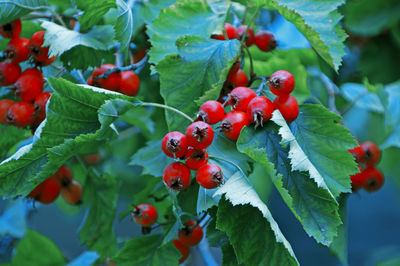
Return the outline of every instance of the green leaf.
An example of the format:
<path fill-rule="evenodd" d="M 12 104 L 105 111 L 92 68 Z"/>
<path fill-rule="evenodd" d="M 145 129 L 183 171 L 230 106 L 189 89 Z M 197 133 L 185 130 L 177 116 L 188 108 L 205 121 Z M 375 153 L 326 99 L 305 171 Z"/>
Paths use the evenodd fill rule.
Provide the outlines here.
<path fill-rule="evenodd" d="M 207 226 L 207 232 L 206 236 L 208 241 L 208 244 L 212 247 L 222 247 L 225 245 L 230 245 L 229 240 L 226 234 L 226 233 L 223 232 L 217 229 L 216 228 L 217 208 L 216 206 L 214 207 L 209 209 L 207 213 L 211 216 L 211 220 Z"/>
<path fill-rule="evenodd" d="M 355 106 L 379 113 L 382 113 L 384 110 L 383 106 L 378 96 L 374 93 L 369 91 L 364 85 L 355 83 L 346 83 L 341 86 L 341 93 L 345 99 L 349 101 L 349 102 L 353 102 Z"/>
<path fill-rule="evenodd" d="M 75 0 L 77 7 L 84 12 L 78 19 L 81 25 L 81 30 L 85 31 L 90 29 L 102 20 L 103 15 L 108 12 L 112 8 L 116 8 L 116 0 Z"/>
<path fill-rule="evenodd" d="M 16 252 L 13 257 L 11 264 L 16 266 L 25 265 L 39 266 L 48 265 L 65 265 L 65 260 L 60 250 L 51 240 L 37 232 L 32 230 L 28 230 L 24 238 L 20 240 L 16 247 Z M 47 254 L 44 257 L 43 254 Z"/>
<path fill-rule="evenodd" d="M 23 16 L 27 14 L 36 8 L 40 6 L 47 6 L 47 0 L 11 0 L 13 1 L 7 0 L 0 0 L 0 25 L 7 23 Z"/>
<path fill-rule="evenodd" d="M 142 5 L 141 14 L 143 17 L 145 23 L 147 24 L 151 24 L 155 18 L 156 19 L 159 15 L 161 10 L 175 3 L 177 1 L 173 0 L 150 0 L 144 2 L 136 3 Z"/>
<path fill-rule="evenodd" d="M 321 244 L 328 245 L 332 242 L 337 233 L 337 229 L 341 222 L 338 212 L 338 205 L 335 199 L 330 195 L 328 191 L 320 187 L 311 179 L 307 173 L 298 171 L 292 171 L 289 157 L 289 148 L 280 146 L 281 138 L 278 133 L 278 128 L 274 123 L 269 123 L 262 129 L 256 130 L 248 126 L 243 130 L 237 143 L 239 150 L 245 153 L 263 166 L 277 188 L 285 202 L 299 221 L 300 221 L 308 235 L 313 237 Z"/>
<path fill-rule="evenodd" d="M 222 266 L 232 266 L 239 265 L 237 260 L 235 252 L 232 246 L 233 245 L 228 244 L 221 246 L 223 258 Z M 242 265 L 241 263 L 240 265 Z"/>
<path fill-rule="evenodd" d="M 392 146 L 396 147 L 400 147 L 400 88 L 400 81 L 392 84 L 385 86 L 385 92 L 388 94 L 384 96 L 386 96 L 388 101 L 387 105 L 385 107 L 385 132 L 387 136 L 385 142 L 381 146 L 381 148 L 387 148 Z"/>
<path fill-rule="evenodd" d="M 117 20 L 117 21 L 114 27 L 115 33 L 115 39 L 119 41 L 121 45 L 120 49 L 125 52 L 129 45 L 133 32 L 133 18 L 131 10 L 126 3 L 122 0 L 117 0 L 118 11 L 119 13 Z"/>
<path fill-rule="evenodd" d="M 83 201 L 89 208 L 83 225 L 79 233 L 79 236 L 82 242 L 87 245 L 88 250 L 96 251 L 103 258 L 113 255 L 118 249 L 117 240 L 113 226 L 116 212 L 118 197 L 118 184 L 115 177 L 108 175 L 100 176 L 89 170 L 89 172 L 84 185 L 83 183 L 84 190 Z"/>
<path fill-rule="evenodd" d="M 345 27 L 355 34 L 365 36 L 372 36 L 377 35 L 383 30 L 395 25 L 400 19 L 400 3 L 396 0 L 382 0 L 378 1 L 370 0 L 363 0 L 359 1 L 348 1 L 343 9 Z"/>
<path fill-rule="evenodd" d="M 10 149 L 19 142 L 27 138 L 30 134 L 29 130 L 18 128 L 13 126 L 0 124 L 0 135 L 2 136 L 0 139 L 0 159 L 3 159 Z"/>
<path fill-rule="evenodd" d="M 169 243 L 160 247 L 162 239 L 162 235 L 150 235 L 152 236 L 137 237 L 133 238 L 127 242 L 124 246 L 111 260 L 119 265 L 152 265 L 156 266 L 161 265 L 178 265 L 178 261 L 181 256 L 180 252 L 176 249 L 172 242 Z"/>
<path fill-rule="evenodd" d="M 69 71 L 76 68 L 85 70 L 89 67 L 95 67 L 101 64 L 104 58 L 112 58 L 112 54 L 109 50 L 115 45 L 114 36 L 114 31 L 112 26 L 98 26 L 92 29 L 87 33 L 80 33 L 58 25 L 52 22 L 43 21 L 41 25 L 46 31 L 45 36 L 44 46 L 49 46 L 49 56 L 61 56 L 61 60 Z"/>
<path fill-rule="evenodd" d="M 309 172 L 311 178 L 321 187 L 327 190 L 333 197 L 337 197 L 341 192 L 351 192 L 351 185 L 350 176 L 359 171 L 354 159 L 347 150 L 357 146 L 356 142 L 347 129 L 340 125 L 341 117 L 322 106 L 314 104 L 306 104 L 300 106 L 300 113 L 296 120 L 292 122 L 289 126 L 278 111 L 273 112 L 272 121 L 281 126 L 279 133 L 282 138 L 282 143 L 290 145 L 289 155 L 292 171 L 296 170 Z"/>
<path fill-rule="evenodd" d="M 343 265 L 348 265 L 348 249 L 347 242 L 346 221 L 346 200 L 348 195 L 342 195 L 339 199 L 338 201 L 340 206 L 339 211 L 340 217 L 343 222 L 343 224 L 339 226 L 338 230 L 338 234 L 337 236 L 332 243 L 329 248 L 331 253 L 338 257 L 338 258 Z"/>
<path fill-rule="evenodd" d="M 176 108 L 192 117 L 199 107 L 195 102 L 199 99 L 199 104 L 210 99 L 217 99 L 230 67 L 235 59 L 239 50 L 239 43 L 237 40 L 227 41 L 220 41 L 208 39 L 204 39 L 197 37 L 189 36 L 178 39 L 177 43 L 179 50 L 179 55 L 169 55 L 157 65 L 156 69 L 160 75 L 161 91 L 165 104 Z M 166 117 L 170 131 L 177 130 L 181 130 L 190 123 L 185 118 L 174 112 L 166 111 Z M 207 93 L 207 97 L 202 96 Z"/>
<path fill-rule="evenodd" d="M 208 1 L 203 0 L 198 1 L 186 0 L 179 0 L 177 3 L 162 10 L 157 18 L 153 22 L 147 26 L 147 30 L 152 46 L 152 48 L 149 53 L 150 57 L 150 62 L 157 64 L 167 55 L 173 54 L 178 52 L 178 48 L 176 42 L 180 37 L 188 35 L 209 38 L 213 32 L 222 28 L 228 6 L 225 9 L 221 8 L 218 9 L 210 7 Z M 221 0 L 214 0 L 209 2 L 214 4 L 219 3 L 225 3 Z"/>

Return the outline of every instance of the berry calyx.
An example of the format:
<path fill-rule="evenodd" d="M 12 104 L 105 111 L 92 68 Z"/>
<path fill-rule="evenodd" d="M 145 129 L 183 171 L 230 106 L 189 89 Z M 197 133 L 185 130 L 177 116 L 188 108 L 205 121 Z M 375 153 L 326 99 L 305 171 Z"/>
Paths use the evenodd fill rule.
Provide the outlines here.
<path fill-rule="evenodd" d="M 36 97 L 34 101 L 34 107 L 35 111 L 34 116 L 35 121 L 39 122 L 39 123 L 45 119 L 46 115 L 46 105 L 51 95 L 51 92 L 43 92 Z"/>
<path fill-rule="evenodd" d="M 19 127 L 25 127 L 31 124 L 32 120 L 31 118 L 34 111 L 33 105 L 31 103 L 23 102 L 17 102 L 8 108 L 7 119 L 9 123 L 15 125 Z"/>
<path fill-rule="evenodd" d="M 203 237 L 203 231 L 196 221 L 192 220 L 185 223 L 184 224 L 184 228 L 180 229 L 178 233 L 178 240 L 183 244 L 187 246 L 194 246 L 200 243 Z"/>
<path fill-rule="evenodd" d="M 93 72 L 92 78 L 94 82 L 94 86 L 102 87 L 103 88 L 108 90 L 117 91 L 120 85 L 121 77 L 121 73 L 112 73 L 106 78 L 97 78 L 97 76 L 104 74 L 107 70 L 115 68 L 116 66 L 112 64 L 104 64 L 99 67 L 101 68 L 96 68 Z"/>
<path fill-rule="evenodd" d="M 227 34 L 227 36 L 229 40 L 237 38 L 237 32 L 235 28 L 232 24 L 228 23 L 225 23 L 224 26 L 224 28 Z M 225 37 L 224 32 L 223 34 L 215 35 L 212 36 L 212 38 L 219 40 L 225 40 Z"/>
<path fill-rule="evenodd" d="M 207 151 L 204 149 L 197 149 L 190 147 L 189 146 L 188 151 L 185 159 L 186 161 L 185 162 L 188 167 L 193 170 L 197 170 L 203 166 L 207 164 L 209 158 L 208 155 Z"/>
<path fill-rule="evenodd" d="M 185 156 L 187 152 L 188 146 L 187 144 L 185 135 L 180 132 L 176 131 L 172 131 L 174 132 L 170 132 L 165 135 L 162 141 L 162 149 L 165 154 L 170 157 L 175 158 L 179 158 Z"/>
<path fill-rule="evenodd" d="M 233 140 L 237 140 L 243 127 L 249 125 L 249 121 L 248 117 L 246 113 L 241 111 L 232 111 L 227 114 L 222 122 L 221 127 L 221 131 L 223 131 L 226 136 L 227 137 Z"/>
<path fill-rule="evenodd" d="M 2 25 L 0 27 L 0 35 L 5 38 L 9 38 L 11 39 L 17 37 L 18 37 L 21 32 L 22 27 L 20 19 L 17 19 L 13 21 Z"/>
<path fill-rule="evenodd" d="M 0 86 L 7 86 L 13 84 L 18 78 L 21 74 L 21 69 L 19 65 L 11 62 L 4 62 L 0 63 Z"/>
<path fill-rule="evenodd" d="M 56 57 L 54 56 L 50 58 L 49 57 L 48 55 L 49 47 L 43 47 L 45 31 L 41 31 L 34 33 L 31 37 L 28 46 L 30 53 L 33 57 L 35 62 L 39 65 L 44 66 L 48 65 L 55 61 Z"/>
<path fill-rule="evenodd" d="M 234 87 L 246 87 L 248 84 L 248 78 L 246 74 L 243 70 L 239 69 L 235 74 L 234 73 L 230 79 L 230 81 Z"/>
<path fill-rule="evenodd" d="M 131 96 L 136 96 L 139 90 L 140 82 L 139 78 L 134 71 L 124 71 L 122 72 L 121 73 L 121 78 L 120 83 L 118 89 L 118 91 L 126 95 Z"/>
<path fill-rule="evenodd" d="M 182 256 L 179 261 L 180 265 L 182 263 L 188 258 L 190 251 L 189 247 L 181 243 L 179 240 L 175 239 L 176 240 L 172 240 L 173 243 L 178 250 L 181 254 Z"/>
<path fill-rule="evenodd" d="M 163 182 L 171 189 L 179 191 L 183 190 L 189 186 L 191 181 L 190 174 L 190 169 L 184 164 L 180 162 L 173 162 L 166 167 L 163 172 Z"/>
<path fill-rule="evenodd" d="M 297 101 L 293 95 L 290 95 L 286 96 L 277 96 L 273 102 L 274 108 L 279 110 L 286 121 L 289 122 L 294 121 L 297 117 L 299 113 L 299 107 Z"/>
<path fill-rule="evenodd" d="M 265 31 L 259 31 L 255 36 L 255 43 L 258 48 L 262 51 L 267 52 L 272 50 L 276 48 L 278 44 L 277 43 L 274 36 L 271 32 Z"/>
<path fill-rule="evenodd" d="M 202 166 L 198 171 L 196 175 L 196 179 L 199 184 L 203 187 L 208 189 L 212 189 L 217 187 L 221 185 L 223 182 L 223 176 L 222 171 L 219 166 L 207 164 L 207 165 Z"/>
<path fill-rule="evenodd" d="M 18 63 L 24 61 L 26 61 L 29 57 L 29 51 L 28 47 L 29 39 L 24 38 L 20 37 L 16 37 L 9 42 L 4 51 L 5 55 L 9 59 L 14 63 Z"/>
<path fill-rule="evenodd" d="M 186 130 L 185 135 L 188 146 L 190 146 L 197 149 L 204 149 L 211 145 L 214 136 L 214 132 L 212 128 L 209 124 L 206 123 L 201 121 L 197 121 L 188 126 Z"/>
<path fill-rule="evenodd" d="M 228 94 L 228 98 L 227 100 L 229 104 L 234 110 L 246 112 L 248 104 L 253 98 L 257 96 L 255 92 L 249 88 L 245 87 L 238 87 L 234 89 Z"/>
<path fill-rule="evenodd" d="M 357 163 L 361 163 L 364 162 L 364 152 L 361 146 L 360 145 L 352 149 L 349 149 L 348 152 L 350 152 L 353 156 L 355 159 Z"/>
<path fill-rule="evenodd" d="M 26 74 L 24 71 L 15 83 L 15 94 L 23 100 L 29 102 L 27 101 L 32 101 L 38 96 L 42 93 L 43 87 L 43 83 L 41 79 L 35 75 L 30 74 Z"/>
<path fill-rule="evenodd" d="M 237 28 L 237 38 L 241 41 L 247 29 L 247 33 L 245 39 L 246 46 L 248 46 L 248 47 L 254 44 L 255 42 L 255 35 L 253 29 L 249 27 L 246 25 L 242 25 Z"/>
<path fill-rule="evenodd" d="M 149 204 L 144 203 L 135 207 L 135 208 L 132 212 L 133 217 L 136 223 L 137 223 L 145 227 L 149 227 L 153 225 L 157 220 L 158 215 L 155 207 Z"/>
<path fill-rule="evenodd" d="M 271 75 L 269 82 L 269 87 L 272 93 L 278 96 L 285 96 L 289 94 L 293 91 L 295 84 L 295 80 L 293 76 L 290 72 L 284 70 L 280 70 L 275 72 Z"/>
<path fill-rule="evenodd" d="M 267 122 L 272 117 L 272 113 L 274 110 L 273 104 L 267 97 L 261 96 L 257 96 L 251 100 L 247 108 L 247 114 L 250 122 L 255 123 L 257 128 L 258 124 L 259 125 L 263 126 L 263 123 Z"/>
<path fill-rule="evenodd" d="M 80 205 L 82 202 L 82 188 L 81 184 L 77 181 L 76 180 L 72 180 L 72 182 L 66 187 L 62 187 L 61 190 L 61 194 L 64 200 L 68 203 L 72 205 Z"/>
<path fill-rule="evenodd" d="M 367 167 L 372 167 L 376 165 L 379 161 L 381 157 L 381 153 L 378 146 L 373 142 L 369 141 L 368 141 L 361 143 L 361 147 L 363 151 L 364 155 L 364 160 L 362 160 L 366 163 Z"/>
<path fill-rule="evenodd" d="M 225 115 L 225 111 L 223 106 L 220 102 L 212 100 L 209 100 L 202 104 L 197 115 L 197 119 L 200 121 L 203 121 L 211 125 L 215 124 L 219 122 L 223 119 Z"/>
<path fill-rule="evenodd" d="M 51 203 L 55 201 L 59 195 L 61 190 L 60 186 L 57 180 L 52 176 L 44 181 L 35 188 L 27 197 L 30 197 L 35 199 L 35 200 L 41 202 L 39 203 L 47 204 Z"/>
<path fill-rule="evenodd" d="M 8 124 L 9 122 L 7 116 L 8 111 L 11 106 L 15 103 L 13 100 L 7 99 L 2 99 L 4 100 L 0 100 L 0 123 L 4 124 Z"/>
<path fill-rule="evenodd" d="M 371 167 L 364 169 L 362 173 L 364 182 L 363 184 L 363 188 L 367 191 L 372 192 L 379 190 L 382 186 L 384 182 L 384 178 L 382 173 L 377 169 L 372 167 Z"/>

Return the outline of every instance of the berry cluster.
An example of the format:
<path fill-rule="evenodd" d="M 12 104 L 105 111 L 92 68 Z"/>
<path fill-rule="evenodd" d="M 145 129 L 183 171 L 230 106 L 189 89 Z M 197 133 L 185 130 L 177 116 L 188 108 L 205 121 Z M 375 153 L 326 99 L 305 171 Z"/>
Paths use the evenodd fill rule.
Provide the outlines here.
<path fill-rule="evenodd" d="M 48 53 L 49 47 L 42 47 L 44 40 L 44 31 L 40 31 L 33 34 L 30 40 L 19 36 L 22 27 L 19 19 L 14 21 L 0 26 L 0 35 L 6 38 L 12 38 L 5 49 L 4 54 L 8 60 L 0 63 L 0 86 L 6 86 L 14 92 L 14 94 L 22 100 L 19 102 L 9 99 L 0 100 L 0 123 L 14 125 L 20 127 L 26 127 L 31 125 L 34 130 L 46 117 L 45 108 L 47 101 L 50 98 L 51 92 L 42 92 L 45 80 L 41 71 L 36 68 L 28 68 L 22 72 L 19 63 L 27 60 L 31 57 L 33 63 L 37 66 L 46 66 L 54 61 L 55 57 L 49 58 Z"/>
<path fill-rule="evenodd" d="M 384 182 L 384 178 L 382 173 L 375 167 L 379 161 L 381 157 L 381 153 L 377 145 L 371 141 L 367 141 L 354 148 L 349 150 L 349 151 L 354 157 L 356 161 L 359 165 L 360 172 L 352 176 L 351 177 L 352 184 L 353 190 L 357 190 L 363 188 L 367 191 L 371 192 L 376 191 L 380 189 Z"/>
<path fill-rule="evenodd" d="M 274 36 L 271 32 L 265 31 L 261 31 L 255 34 L 253 29 L 245 25 L 242 25 L 236 28 L 231 24 L 225 22 L 224 29 L 226 36 L 225 38 L 225 34 L 212 35 L 211 38 L 219 40 L 225 40 L 226 38 L 231 39 L 237 39 L 241 40 L 246 33 L 245 39 L 245 43 L 248 47 L 254 44 L 262 51 L 267 52 L 272 50 L 277 47 L 277 43 Z"/>
<path fill-rule="evenodd" d="M 73 179 L 72 173 L 66 166 L 62 166 L 56 173 L 44 181 L 35 188 L 27 197 L 44 204 L 48 204 L 54 202 L 58 197 L 60 193 L 65 201 L 70 204 L 75 205 L 81 204 L 82 194 L 82 188 L 81 184 L 77 181 Z"/>
<path fill-rule="evenodd" d="M 104 64 L 95 69 L 92 74 L 89 78 L 87 82 L 88 85 L 99 87 L 103 88 L 107 90 L 116 91 L 129 96 L 136 96 L 139 90 L 140 82 L 139 78 L 134 71 L 130 71 L 114 72 L 110 74 L 106 77 L 103 77 L 106 71 L 113 69 L 116 69 L 116 66 L 112 64 Z"/>

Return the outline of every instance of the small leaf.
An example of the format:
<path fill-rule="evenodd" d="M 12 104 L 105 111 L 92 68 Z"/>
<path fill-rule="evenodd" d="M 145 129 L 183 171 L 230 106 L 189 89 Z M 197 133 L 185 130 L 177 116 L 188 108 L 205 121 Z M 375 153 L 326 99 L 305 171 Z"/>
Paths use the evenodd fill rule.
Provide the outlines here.
<path fill-rule="evenodd" d="M 48 5 L 47 0 L 11 0 L 13 1 L 7 0 L 0 0 L 0 25 L 10 22 L 23 16 L 27 14 L 36 8 L 40 6 L 44 7 Z"/>
<path fill-rule="evenodd" d="M 376 94 L 369 91 L 364 85 L 355 83 L 346 83 L 341 86 L 341 93 L 345 99 L 350 102 L 354 102 L 354 105 L 360 108 L 364 108 L 370 111 L 373 111 L 379 113 L 383 113 L 384 109 L 382 104 L 379 99 L 379 98 Z"/>
<path fill-rule="evenodd" d="M 98 23 L 100 22 L 104 14 L 108 12 L 112 8 L 116 8 L 116 0 L 75 0 L 76 5 L 79 9 L 84 11 L 83 15 L 80 16 L 78 20 L 81 25 L 81 30 L 85 31 L 90 29 Z"/>

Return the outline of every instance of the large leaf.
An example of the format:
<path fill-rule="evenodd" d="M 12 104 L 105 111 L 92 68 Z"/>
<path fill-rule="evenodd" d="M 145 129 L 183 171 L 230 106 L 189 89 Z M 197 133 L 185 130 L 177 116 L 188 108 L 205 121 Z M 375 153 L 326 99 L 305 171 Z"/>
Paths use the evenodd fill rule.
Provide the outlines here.
<path fill-rule="evenodd" d="M 289 147 L 284 148 L 280 145 L 281 139 L 278 133 L 278 128 L 274 123 L 269 123 L 262 129 L 256 130 L 251 127 L 247 127 L 243 130 L 237 143 L 239 150 L 245 153 L 264 167 L 269 174 L 285 202 L 299 221 L 301 222 L 308 235 L 313 237 L 320 243 L 328 246 L 336 235 L 337 229 L 341 222 L 338 212 L 338 204 L 328 191 L 320 187 L 311 179 L 307 173 L 298 171 L 292 171 L 289 157 Z"/>
<path fill-rule="evenodd" d="M 99 66 L 104 58 L 112 58 L 112 53 L 109 51 L 115 43 L 114 38 L 114 31 L 112 26 L 98 26 L 92 29 L 87 33 L 80 33 L 76 31 L 70 30 L 54 23 L 53 22 L 43 21 L 41 25 L 46 31 L 45 36 L 44 46 L 49 46 L 49 54 L 52 56 L 60 56 L 66 68 L 70 70 L 75 68 L 80 69 L 86 69 L 89 67 L 94 67 Z"/>
<path fill-rule="evenodd" d="M 80 16 L 78 20 L 81 25 L 81 30 L 89 30 L 101 20 L 104 14 L 108 12 L 108 10 L 112 8 L 116 8 L 116 0 L 75 0 L 76 5 L 79 9 L 85 12 Z"/>
<path fill-rule="evenodd" d="M 332 243 L 329 248 L 331 253 L 337 256 L 340 261 L 343 265 L 348 265 L 348 247 L 347 243 L 346 218 L 346 200 L 348 196 L 348 195 L 344 194 L 346 195 L 341 195 L 338 200 L 340 206 L 339 213 L 339 214 L 343 222 L 343 224 L 339 226 L 337 236 Z"/>
<path fill-rule="evenodd" d="M 23 16 L 40 6 L 47 6 L 47 0 L 0 0 L 0 25 L 1 25 L 14 20 Z"/>
<path fill-rule="evenodd" d="M 400 81 L 392 84 L 385 86 L 385 90 L 387 99 L 387 104 L 385 107 L 385 131 L 387 137 L 385 141 L 382 145 L 382 148 L 386 148 L 391 146 L 400 147 Z"/>
<path fill-rule="evenodd" d="M 222 28 L 225 17 L 226 10 L 228 7 L 226 4 L 226 9 L 220 8 L 211 8 L 209 3 L 225 3 L 221 0 L 206 1 L 204 0 L 197 1 L 187 0 L 180 0 L 175 4 L 162 10 L 161 11 L 158 18 L 153 21 L 153 23 L 148 25 L 147 30 L 150 37 L 150 41 L 153 47 L 150 51 L 150 62 L 158 64 L 166 55 L 177 53 L 178 49 L 176 42 L 180 37 L 187 35 L 198 36 L 206 38 L 210 38 L 211 33 Z"/>
<path fill-rule="evenodd" d="M 347 150 L 356 146 L 356 142 L 347 129 L 340 125 L 341 117 L 322 106 L 314 104 L 305 104 L 300 107 L 300 114 L 289 126 L 278 111 L 273 112 L 272 120 L 281 127 L 279 133 L 282 138 L 282 142 L 290 145 L 289 155 L 292 171 L 305 171 L 309 172 L 311 178 L 321 187 L 327 190 L 332 196 L 336 197 L 343 192 L 351 192 L 351 185 L 350 176 L 359 171 L 354 159 Z"/>
<path fill-rule="evenodd" d="M 129 45 L 133 32 L 133 19 L 132 12 L 128 5 L 122 0 L 117 0 L 118 12 L 118 16 L 117 21 L 114 27 L 115 33 L 115 38 L 119 41 L 121 46 L 120 49 L 123 51 L 127 49 Z"/>
<path fill-rule="evenodd" d="M 384 108 L 378 97 L 375 93 L 369 91 L 364 85 L 355 83 L 346 83 L 341 86 L 341 93 L 345 99 L 349 101 L 349 102 L 353 102 L 355 106 L 379 113 L 382 113 L 384 110 Z"/>
<path fill-rule="evenodd" d="M 137 237 L 130 239 L 119 252 L 111 260 L 119 265 L 152 265 L 156 266 L 161 265 L 178 265 L 178 261 L 181 255 L 175 247 L 172 242 L 169 243 L 160 247 L 162 240 L 163 239 L 161 235 L 153 235 L 149 236 Z"/>
<path fill-rule="evenodd" d="M 195 112 L 197 113 L 198 105 L 194 102 L 205 94 L 207 94 L 207 98 L 203 97 L 200 101 L 204 101 L 210 99 L 217 99 L 228 71 L 239 50 L 239 43 L 237 40 L 227 41 L 220 41 L 189 36 L 181 38 L 176 42 L 179 48 L 179 55 L 172 55 L 168 56 L 157 65 L 156 70 L 160 73 L 161 92 L 166 104 L 176 108 L 190 116 L 194 116 Z M 175 130 L 182 130 L 189 122 L 185 118 L 174 112 L 167 111 L 166 116 L 170 131 Z"/>
<path fill-rule="evenodd" d="M 28 136 L 30 132 L 26 130 L 19 128 L 13 126 L 0 124 L 0 133 L 2 137 L 0 139 L 0 159 L 3 159 L 3 156 L 6 155 L 10 148 L 12 147 L 19 142 L 23 140 Z"/>

